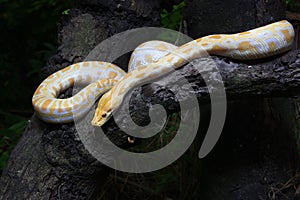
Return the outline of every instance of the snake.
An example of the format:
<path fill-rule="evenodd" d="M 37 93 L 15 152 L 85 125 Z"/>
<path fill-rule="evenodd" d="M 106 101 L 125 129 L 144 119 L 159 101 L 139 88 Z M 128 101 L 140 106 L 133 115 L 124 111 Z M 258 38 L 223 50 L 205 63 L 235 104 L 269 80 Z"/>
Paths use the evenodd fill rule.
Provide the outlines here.
<path fill-rule="evenodd" d="M 111 63 L 100 61 L 89 61 L 76 63 L 54 73 L 45 79 L 37 88 L 32 98 L 32 103 L 38 117 L 42 120 L 48 123 L 65 123 L 72 122 L 75 117 L 82 117 L 88 112 L 94 104 L 96 100 L 100 98 L 93 118 L 91 122 L 92 126 L 103 126 L 120 106 L 125 96 L 131 89 L 162 77 L 168 74 L 178 68 L 197 58 L 209 55 L 213 55 L 225 57 L 238 60 L 249 60 L 265 58 L 286 52 L 292 48 L 295 33 L 292 25 L 287 20 L 283 20 L 247 31 L 233 34 L 215 34 L 202 37 L 191 41 L 178 47 L 169 43 L 161 41 L 150 41 L 140 44 L 132 53 L 128 66 L 128 74 L 116 65 Z M 58 98 L 60 93 L 73 86 L 78 83 L 86 86 L 72 97 L 63 99 Z"/>

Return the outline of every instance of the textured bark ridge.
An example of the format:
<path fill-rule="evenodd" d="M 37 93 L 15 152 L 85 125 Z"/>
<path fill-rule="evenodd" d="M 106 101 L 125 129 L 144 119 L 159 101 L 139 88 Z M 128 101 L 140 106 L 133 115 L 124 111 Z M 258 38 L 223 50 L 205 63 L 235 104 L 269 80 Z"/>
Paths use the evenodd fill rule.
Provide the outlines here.
<path fill-rule="evenodd" d="M 204 199 L 267 199 L 269 190 L 273 184 L 283 183 L 289 179 L 290 174 L 286 173 L 290 168 L 280 168 L 281 165 L 275 164 L 274 160 L 285 160 L 288 166 L 296 156 L 296 145 L 294 132 L 285 133 L 283 128 L 284 137 L 277 135 L 272 137 L 262 130 L 268 125 L 269 133 L 278 128 L 264 117 L 251 115 L 251 109 L 261 105 L 256 101 L 243 103 L 244 110 L 236 109 L 234 105 L 237 99 L 261 98 L 266 96 L 275 97 L 293 97 L 298 95 L 300 83 L 300 50 L 295 50 L 272 58 L 255 61 L 249 61 L 241 62 L 219 57 L 201 58 L 195 60 L 165 77 L 157 82 L 137 88 L 127 97 L 130 101 L 130 110 L 133 121 L 140 125 L 146 125 L 149 121 L 148 112 L 150 107 L 156 103 L 163 104 L 168 114 L 180 111 L 178 101 L 187 101 L 191 95 L 196 95 L 200 104 L 209 104 L 209 93 L 204 80 L 224 81 L 229 105 L 228 116 L 225 128 L 226 135 L 223 133 L 221 140 L 209 158 L 203 160 L 203 171 L 208 176 L 198 177 L 197 182 L 201 181 L 201 190 L 191 191 Z M 33 116 L 21 140 L 12 153 L 6 169 L 4 171 L 0 181 L 0 199 L 99 199 L 99 192 L 111 170 L 94 159 L 83 146 L 78 138 L 74 124 L 58 125 L 45 124 Z M 56 54 L 49 61 L 43 72 L 45 76 L 64 67 L 76 62 L 82 61 L 92 49 L 104 39 L 115 34 L 135 27 L 152 26 L 159 26 L 159 17 L 160 5 L 159 1 L 127 0 L 115 0 L 111 1 L 99 0 L 78 0 L 68 16 L 64 18 L 60 27 L 59 38 L 60 46 Z M 127 139 L 127 135 L 120 130 L 113 120 L 109 120 L 104 129 L 107 136 L 116 144 L 122 148 L 126 148 L 131 146 Z M 126 119 L 121 108 L 118 113 L 120 126 L 126 126 Z M 178 84 L 186 79 L 194 90 L 187 90 L 187 84 Z M 179 97 L 174 97 L 173 89 L 183 91 Z M 245 119 L 253 122 L 252 127 L 248 127 L 244 124 Z M 293 190 L 289 188 L 288 196 L 293 197 Z M 266 156 L 272 158 L 269 163 L 264 162 Z M 227 152 L 226 156 L 215 153 L 221 151 Z M 72 94 L 71 89 L 60 96 Z M 258 10 L 257 16 L 268 11 Z M 263 1 L 257 0 L 255 5 L 250 4 L 254 10 L 256 4 Z M 239 119 L 244 119 L 239 121 L 239 127 L 234 120 Z M 144 190 L 146 194 L 153 192 L 153 190 Z M 166 199 L 164 195 L 159 194 L 160 199 Z M 254 16 L 246 14 L 246 19 Z M 222 75 L 222 80 L 218 78 L 218 73 Z M 243 9 L 249 9 L 246 3 Z M 264 112 L 272 113 L 271 109 Z M 225 166 L 221 169 L 215 166 Z M 132 184 L 138 188 L 139 184 Z M 129 195 L 135 191 L 128 191 Z M 191 178 L 188 182 L 195 181 Z M 239 21 L 235 25 L 243 23 Z M 258 190 L 258 194 L 252 192 Z M 278 118 L 282 116 L 272 116 Z"/>

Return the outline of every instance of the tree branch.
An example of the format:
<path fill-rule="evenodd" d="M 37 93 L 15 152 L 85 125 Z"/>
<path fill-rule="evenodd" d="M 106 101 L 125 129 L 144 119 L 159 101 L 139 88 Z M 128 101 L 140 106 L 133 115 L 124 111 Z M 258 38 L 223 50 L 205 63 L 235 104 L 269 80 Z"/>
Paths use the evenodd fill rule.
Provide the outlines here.
<path fill-rule="evenodd" d="M 143 86 L 134 90 L 125 98 L 124 102 L 130 101 L 129 108 L 133 121 L 140 125 L 149 123 L 148 111 L 153 104 L 159 104 L 163 105 L 168 113 L 176 112 L 180 111 L 178 101 L 188 101 L 191 95 L 196 95 L 200 104 L 206 104 L 210 102 L 209 89 L 218 97 L 219 88 L 215 87 L 216 84 L 212 84 L 207 87 L 206 82 L 211 83 L 217 83 L 217 85 L 224 83 L 226 94 L 228 100 L 248 98 L 251 97 L 293 97 L 299 95 L 300 81 L 300 50 L 295 50 L 286 53 L 280 56 L 259 60 L 247 61 L 235 61 L 220 57 L 201 58 L 193 61 L 176 71 L 149 85 Z M 115 120 L 122 126 L 128 123 L 128 119 L 125 114 L 126 106 L 122 105 Z M 115 126 L 110 123 L 106 126 Z M 175 96 L 175 94 L 180 91 L 180 94 Z M 221 74 L 221 80 L 219 74 Z"/>

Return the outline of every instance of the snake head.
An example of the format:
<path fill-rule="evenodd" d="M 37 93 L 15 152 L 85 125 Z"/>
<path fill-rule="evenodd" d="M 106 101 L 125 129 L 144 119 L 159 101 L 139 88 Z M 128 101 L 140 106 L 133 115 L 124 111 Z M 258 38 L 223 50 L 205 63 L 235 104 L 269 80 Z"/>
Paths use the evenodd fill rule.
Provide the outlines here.
<path fill-rule="evenodd" d="M 101 126 L 111 117 L 113 109 L 112 107 L 111 94 L 111 90 L 103 95 L 99 101 L 98 105 L 96 109 L 94 117 L 91 123 L 92 123 L 93 126 Z"/>

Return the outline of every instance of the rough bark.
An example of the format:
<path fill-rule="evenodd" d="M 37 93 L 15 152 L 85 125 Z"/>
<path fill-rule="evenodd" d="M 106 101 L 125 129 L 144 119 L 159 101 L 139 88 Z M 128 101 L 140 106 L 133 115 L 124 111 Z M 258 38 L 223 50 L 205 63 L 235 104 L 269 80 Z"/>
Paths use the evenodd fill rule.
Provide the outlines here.
<path fill-rule="evenodd" d="M 41 122 L 34 115 L 21 140 L 12 153 L 9 161 L 0 181 L 0 199 L 97 199 L 99 190 L 111 170 L 95 160 L 84 148 L 78 138 L 74 124 L 54 126 Z M 167 76 L 160 81 L 163 85 L 156 83 L 134 90 L 130 106 L 132 119 L 139 124 L 148 124 L 148 117 L 149 103 L 162 103 L 169 114 L 179 111 L 178 102 L 188 100 L 190 95 L 196 94 L 200 102 L 206 105 L 209 101 L 207 88 L 199 73 L 207 79 L 215 79 L 216 69 L 221 73 L 226 87 L 226 91 L 229 99 L 254 98 L 265 96 L 293 96 L 298 94 L 299 81 L 300 51 L 295 51 L 273 58 L 251 62 L 240 62 L 218 57 L 196 59 L 190 64 Z M 49 60 L 48 66 L 44 68 L 44 74 L 47 75 L 72 63 L 82 61 L 90 50 L 105 38 L 122 31 L 139 26 L 159 26 L 159 3 L 155 1 L 101 1 L 87 0 L 85 1 L 76 1 L 75 7 L 61 25 L 59 36 L 61 44 L 56 55 Z M 131 146 L 127 140 L 127 135 L 121 131 L 111 119 L 104 127 L 106 133 L 114 143 L 123 148 Z M 163 89 L 166 84 L 183 89 L 184 93 L 179 99 L 175 99 L 173 93 Z M 246 197 L 252 192 L 251 187 L 242 189 L 233 197 Z M 186 91 L 184 85 L 174 84 L 184 79 L 188 80 L 194 89 Z M 272 165 L 270 169 L 271 177 L 282 172 L 273 171 Z M 223 195 L 224 199 L 232 199 L 232 196 Z M 121 126 L 126 126 L 126 120 L 121 122 Z M 257 151 L 262 150 L 256 144 Z M 223 174 L 214 176 L 223 178 Z M 211 68 L 212 63 L 218 68 Z M 122 117 L 122 109 L 118 114 Z M 269 143 L 261 142 L 261 146 Z M 290 155 L 295 153 L 294 151 L 286 154 Z M 209 193 L 207 199 L 211 199 Z M 250 147 L 246 149 L 251 152 Z M 257 176 L 261 175 L 259 170 Z"/>

